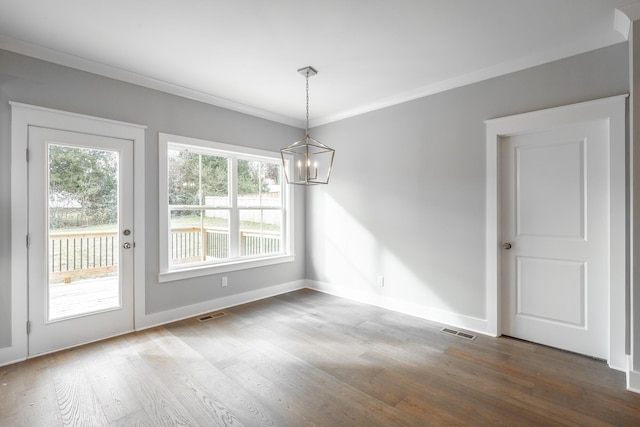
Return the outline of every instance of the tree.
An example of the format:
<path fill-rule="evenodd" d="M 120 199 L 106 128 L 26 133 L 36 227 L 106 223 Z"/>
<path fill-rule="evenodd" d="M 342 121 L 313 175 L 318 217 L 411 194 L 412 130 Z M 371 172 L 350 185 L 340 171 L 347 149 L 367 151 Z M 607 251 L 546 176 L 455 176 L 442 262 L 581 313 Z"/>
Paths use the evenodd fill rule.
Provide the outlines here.
<path fill-rule="evenodd" d="M 238 194 L 256 194 L 262 192 L 268 192 L 270 184 L 278 182 L 279 178 L 279 166 L 274 164 L 264 162 L 243 160 L 238 160 Z"/>
<path fill-rule="evenodd" d="M 228 159 L 223 157 L 197 154 L 184 150 L 168 150 L 169 168 L 169 205 L 201 205 L 199 187 L 202 181 L 202 196 L 226 196 L 228 192 Z"/>
<path fill-rule="evenodd" d="M 116 152 L 56 145 L 49 145 L 49 171 L 50 225 L 52 229 L 72 225 L 68 222 L 74 219 L 86 226 L 102 224 L 111 224 L 117 222 L 118 171 L 118 156 Z M 71 209 L 78 212 L 77 218 L 69 218 L 68 214 Z"/>
<path fill-rule="evenodd" d="M 205 203 L 199 197 L 214 196 L 227 196 L 229 179 L 229 161 L 227 157 L 195 153 L 185 150 L 169 149 L 168 154 L 169 184 L 169 205 L 199 205 Z M 279 182 L 280 165 L 256 161 L 238 160 L 238 194 L 254 194 L 269 191 L 270 185 Z M 199 193 L 200 185 L 202 185 L 202 194 Z"/>

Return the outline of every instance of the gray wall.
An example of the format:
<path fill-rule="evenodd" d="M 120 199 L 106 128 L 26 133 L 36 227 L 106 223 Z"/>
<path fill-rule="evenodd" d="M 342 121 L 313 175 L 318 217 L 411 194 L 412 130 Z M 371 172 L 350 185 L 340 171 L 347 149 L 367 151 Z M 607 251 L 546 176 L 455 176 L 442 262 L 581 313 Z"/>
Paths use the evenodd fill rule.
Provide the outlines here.
<path fill-rule="evenodd" d="M 296 262 L 224 274 L 229 277 L 229 287 L 219 287 L 219 278 L 211 276 L 159 284 L 157 278 L 159 270 L 158 251 L 158 132 L 165 132 L 231 144 L 275 151 L 302 137 L 303 130 L 186 99 L 0 50 L 0 348 L 10 346 L 11 315 L 10 298 L 11 248 L 10 197 L 10 110 L 8 100 L 149 126 L 146 132 L 145 174 L 146 186 L 145 202 L 146 206 L 146 305 L 148 314 L 305 278 L 304 231 L 304 189 L 295 189 Z"/>
<path fill-rule="evenodd" d="M 485 120 L 498 117 L 627 93 L 629 89 L 627 42 L 617 45 L 500 77 L 312 129 L 311 135 L 337 150 L 330 186 L 310 189 L 307 195 L 307 278 L 366 294 L 481 319 L 486 318 L 485 276 Z M 376 285 L 377 275 L 385 276 L 385 287 Z"/>

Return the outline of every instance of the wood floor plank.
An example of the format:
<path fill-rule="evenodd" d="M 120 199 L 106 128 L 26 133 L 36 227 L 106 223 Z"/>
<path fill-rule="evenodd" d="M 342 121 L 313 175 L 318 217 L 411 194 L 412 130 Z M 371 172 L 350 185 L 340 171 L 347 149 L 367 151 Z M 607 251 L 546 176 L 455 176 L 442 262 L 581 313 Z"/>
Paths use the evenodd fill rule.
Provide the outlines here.
<path fill-rule="evenodd" d="M 593 426 L 640 426 L 640 395 L 624 390 L 624 374 L 610 369 L 601 361 L 514 339 L 479 336 L 472 342 L 440 332 L 442 325 L 306 289 L 223 310 L 225 315 L 204 322 L 189 319 L 68 350 L 0 368 L 0 423 L 1 427 L 82 425 L 137 426 L 342 426 Z"/>
<path fill-rule="evenodd" d="M 468 378 L 457 378 L 451 375 L 435 360 L 429 361 L 429 365 L 414 365 L 403 362 L 398 362 L 390 355 L 372 351 L 362 356 L 379 364 L 389 367 L 383 378 L 388 384 L 405 384 L 407 391 L 405 398 L 395 406 L 404 410 L 411 409 L 416 415 L 423 414 L 431 414 L 428 419 L 453 417 L 461 423 L 468 425 L 501 425 L 505 426 L 522 425 L 554 425 L 549 419 L 512 404 L 506 404 L 499 398 L 483 390 L 479 390 L 469 383 L 473 381 L 473 374 Z"/>
<path fill-rule="evenodd" d="M 291 396 L 296 396 L 303 408 L 307 408 L 303 413 L 315 414 L 314 419 L 320 419 L 325 421 L 320 425 L 380 426 L 392 425 L 397 426 L 412 426 L 415 422 L 392 406 L 371 397 L 349 384 L 343 382 L 328 374 L 284 353 L 279 354 L 275 348 L 268 351 L 276 356 L 272 358 L 264 357 L 252 360 L 252 366 L 265 377 L 273 378 L 273 384 L 278 384 L 282 387 L 288 386 L 293 388 Z M 244 354 L 242 358 L 256 357 L 251 354 Z"/>
<path fill-rule="evenodd" d="M 471 371 L 468 366 L 463 367 L 451 359 L 446 359 L 443 363 L 442 373 L 447 379 L 467 384 L 470 388 L 486 394 L 519 409 L 528 411 L 539 416 L 560 419 L 564 417 L 572 421 L 570 425 L 581 426 L 597 426 L 606 425 L 598 419 L 592 416 L 586 416 L 569 403 L 572 397 L 569 393 L 576 393 L 575 387 L 570 387 L 568 392 L 561 394 L 565 396 L 569 395 L 569 398 L 555 401 L 537 398 L 530 393 L 523 391 L 518 391 L 513 387 L 505 387 L 505 381 L 500 377 L 483 375 L 476 371 Z"/>
<path fill-rule="evenodd" d="M 97 426 L 104 426 L 108 425 L 108 421 L 98 401 L 98 399 L 90 383 L 82 366 L 78 364 L 67 364 L 53 367 L 52 376 L 63 424 L 70 426 L 82 426 L 86 425 Z"/>
<path fill-rule="evenodd" d="M 231 379 L 183 340 L 177 338 L 169 343 L 161 340 L 155 340 L 164 350 L 169 358 L 176 358 L 189 361 L 180 367 L 181 374 L 174 367 L 174 374 L 178 376 L 178 381 L 171 382 L 179 386 L 182 381 L 191 391 L 183 389 L 184 397 L 193 398 L 192 394 L 202 402 L 208 401 L 210 406 L 207 412 L 215 412 L 213 419 L 223 421 L 223 425 L 271 426 L 282 425 L 277 418 L 273 418 L 271 409 L 259 403 L 243 390 L 237 382 Z"/>
<path fill-rule="evenodd" d="M 16 364 L 0 367 L 0 398 L 4 392 L 11 392 L 18 393 L 43 385 L 49 384 L 51 381 L 49 366 L 50 360 L 56 356 L 51 355 L 47 355 L 26 360 L 26 361 Z"/>
<path fill-rule="evenodd" d="M 586 412 L 588 411 L 593 416 L 610 424 L 623 426 L 640 425 L 638 421 L 640 418 L 640 406 L 637 401 L 624 400 L 614 396 L 595 392 L 591 390 L 583 390 L 582 400 L 576 409 Z"/>
<path fill-rule="evenodd" d="M 122 418 L 111 423 L 109 427 L 156 427 L 148 416 L 144 410 L 140 410 L 140 411 L 127 415 Z"/>
<path fill-rule="evenodd" d="M 279 386 L 288 398 L 289 404 L 294 407 L 296 412 L 305 414 L 313 420 L 321 420 L 332 425 L 355 425 L 354 408 L 350 403 L 353 399 L 346 400 L 338 399 L 333 390 L 339 388 L 345 393 L 358 393 L 355 389 L 349 391 L 350 386 L 346 383 L 342 383 L 334 377 L 285 352 L 281 351 L 276 347 L 263 342 L 258 351 L 243 354 L 241 363 L 247 366 L 267 380 Z M 376 420 L 371 421 L 367 420 L 363 425 L 378 425 Z"/>
<path fill-rule="evenodd" d="M 152 350 L 152 356 L 147 358 L 144 352 L 140 354 L 157 373 L 162 381 L 173 384 L 172 393 L 178 400 L 192 415 L 199 425 L 224 426 L 239 426 L 243 425 L 215 394 L 211 389 L 218 384 L 201 384 L 196 377 L 189 374 L 188 365 L 177 364 L 172 360 L 186 354 L 183 344 L 180 340 L 172 334 L 157 330 L 149 337 L 153 340 L 147 345 L 147 351 Z M 191 363 L 194 358 L 201 359 L 200 355 L 189 354 L 186 359 Z"/>
<path fill-rule="evenodd" d="M 88 380 L 93 389 L 99 403 L 108 422 L 112 423 L 143 410 L 143 407 L 136 394 L 131 389 L 128 384 L 128 379 L 121 374 L 119 366 L 109 360 L 101 360 L 95 361 L 87 358 L 85 366 Z"/>
<path fill-rule="evenodd" d="M 39 386 L 23 391 L 17 394 L 15 399 L 3 400 L 1 404 L 3 409 L 0 413 L 0 425 L 7 426 L 43 426 L 43 427 L 63 425 L 62 416 L 55 388 L 52 383 Z"/>
<path fill-rule="evenodd" d="M 261 375 L 261 374 L 242 362 L 238 361 L 237 362 L 224 368 L 224 372 L 229 376 L 241 387 L 253 396 L 253 399 L 260 402 L 265 406 L 270 408 L 270 412 L 277 417 L 280 425 L 290 425 L 311 426 L 316 425 L 305 416 L 304 406 L 295 404 L 299 401 L 299 396 L 293 396 L 284 388 Z"/>
<path fill-rule="evenodd" d="M 188 426 L 197 425 L 193 417 L 177 400 L 171 392 L 172 385 L 164 383 L 158 378 L 158 373 L 147 364 L 141 356 L 134 357 L 132 356 L 128 362 L 121 364 L 120 368 L 125 376 L 129 378 L 129 386 L 138 397 L 148 418 L 152 425 L 165 425 Z M 143 352 L 147 346 L 144 341 L 140 341 L 138 336 L 131 344 L 135 346 L 137 352 Z"/>

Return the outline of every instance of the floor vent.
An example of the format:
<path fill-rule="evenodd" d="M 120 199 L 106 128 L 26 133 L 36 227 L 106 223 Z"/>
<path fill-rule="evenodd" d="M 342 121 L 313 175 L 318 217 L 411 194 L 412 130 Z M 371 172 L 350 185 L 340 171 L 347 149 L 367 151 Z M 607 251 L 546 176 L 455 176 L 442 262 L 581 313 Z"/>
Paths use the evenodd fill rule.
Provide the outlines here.
<path fill-rule="evenodd" d="M 203 322 L 207 321 L 224 316 L 225 316 L 226 313 L 224 312 L 218 312 L 214 313 L 211 313 L 203 316 L 199 318 L 198 319 L 199 322 Z"/>
<path fill-rule="evenodd" d="M 466 339 L 471 340 L 475 340 L 477 336 L 464 332 L 455 330 L 448 328 L 443 328 L 442 327 L 441 332 L 451 335 L 457 336 Z"/>

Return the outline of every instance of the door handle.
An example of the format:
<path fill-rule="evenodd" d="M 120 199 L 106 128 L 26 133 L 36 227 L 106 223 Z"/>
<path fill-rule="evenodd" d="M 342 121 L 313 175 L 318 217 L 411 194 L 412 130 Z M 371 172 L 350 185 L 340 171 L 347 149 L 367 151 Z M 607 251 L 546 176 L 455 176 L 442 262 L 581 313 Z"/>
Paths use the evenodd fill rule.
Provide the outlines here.
<path fill-rule="evenodd" d="M 123 248 L 126 249 L 130 249 L 132 247 L 131 243 L 127 242 L 126 241 L 123 245 Z"/>
<path fill-rule="evenodd" d="M 502 248 L 506 250 L 510 250 L 512 248 L 512 244 L 508 242 L 504 242 L 506 243 L 503 243 Z"/>

